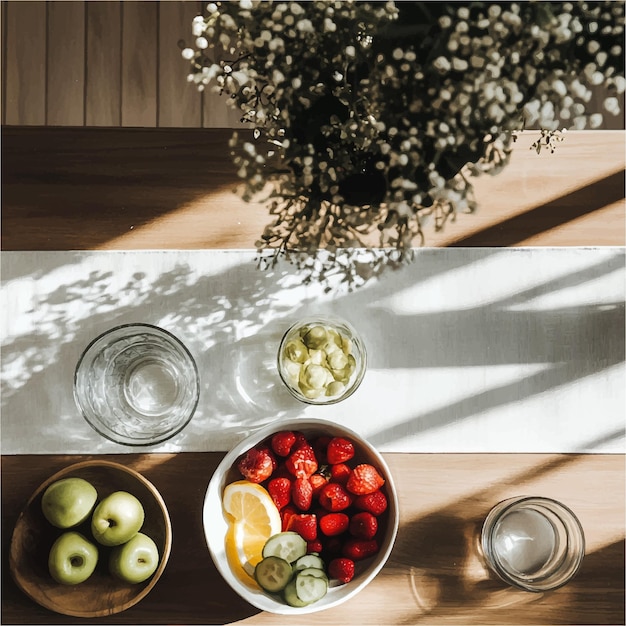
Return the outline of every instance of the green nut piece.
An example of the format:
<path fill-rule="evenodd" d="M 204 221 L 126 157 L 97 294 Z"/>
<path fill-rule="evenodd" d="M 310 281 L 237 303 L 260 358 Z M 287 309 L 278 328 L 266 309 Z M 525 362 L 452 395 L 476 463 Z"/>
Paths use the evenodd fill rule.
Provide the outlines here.
<path fill-rule="evenodd" d="M 301 373 L 300 382 L 307 387 L 315 389 L 323 389 L 328 382 L 329 372 L 325 367 L 312 363 L 303 368 Z"/>
<path fill-rule="evenodd" d="M 326 388 L 326 396 L 333 396 L 340 395 L 345 389 L 344 383 L 337 381 L 332 381 Z"/>
<path fill-rule="evenodd" d="M 328 335 L 325 328 L 319 325 L 318 326 L 314 326 L 308 330 L 303 339 L 306 346 L 310 349 L 318 349 L 322 347 L 326 342 L 328 338 Z"/>
<path fill-rule="evenodd" d="M 301 383 L 299 384 L 299 388 L 301 392 L 306 398 L 311 399 L 315 399 L 322 395 L 324 388 L 316 389 L 311 388 Z"/>
<path fill-rule="evenodd" d="M 327 360 L 328 364 L 331 370 L 342 370 L 347 367 L 349 362 L 347 357 L 342 350 L 337 350 L 327 355 Z"/>
<path fill-rule="evenodd" d="M 309 355 L 307 348 L 302 341 L 298 339 L 294 339 L 289 341 L 286 345 L 284 349 L 284 355 L 292 361 L 300 363 L 304 363 L 307 359 Z"/>

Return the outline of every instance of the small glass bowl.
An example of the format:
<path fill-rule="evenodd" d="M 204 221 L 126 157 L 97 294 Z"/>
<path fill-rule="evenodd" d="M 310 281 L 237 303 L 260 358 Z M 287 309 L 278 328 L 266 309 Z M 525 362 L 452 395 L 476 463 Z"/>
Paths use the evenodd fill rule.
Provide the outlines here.
<path fill-rule="evenodd" d="M 279 374 L 286 387 L 295 398 L 305 403 L 319 405 L 333 404 L 345 399 L 354 393 L 361 383 L 365 374 L 367 365 L 367 357 L 365 345 L 356 330 L 347 321 L 330 316 L 320 315 L 303 318 L 295 323 L 287 330 L 282 339 L 278 350 L 277 361 Z"/>
<path fill-rule="evenodd" d="M 134 446 L 154 445 L 170 438 L 182 430 L 192 418 L 198 404 L 200 384 L 196 363 L 187 348 L 172 334 L 158 327 L 147 324 L 127 324 L 113 328 L 94 339 L 87 347 L 78 361 L 74 378 L 74 398 L 87 422 L 101 435 L 117 443 Z"/>

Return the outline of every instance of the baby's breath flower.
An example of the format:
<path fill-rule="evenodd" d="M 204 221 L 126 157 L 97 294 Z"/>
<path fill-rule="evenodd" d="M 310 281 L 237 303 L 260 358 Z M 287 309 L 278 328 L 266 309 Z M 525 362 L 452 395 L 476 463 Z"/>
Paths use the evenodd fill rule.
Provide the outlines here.
<path fill-rule="evenodd" d="M 623 48 L 624 2 L 556 2 L 470 3 L 319 1 L 224 0 L 207 4 L 205 15 L 195 17 L 191 26 L 194 44 L 180 51 L 191 66 L 188 80 L 199 90 L 209 88 L 223 94 L 252 130 L 251 135 L 236 134 L 229 144 L 246 201 L 266 197 L 272 216 L 258 243 L 261 257 L 272 262 L 285 255 L 311 278 L 325 279 L 334 272 L 345 272 L 347 284 L 356 284 L 383 269 L 410 259 L 412 247 L 425 239 L 423 226 L 430 220 L 438 230 L 457 212 L 476 210 L 471 177 L 486 174 L 496 175 L 508 164 L 515 135 L 526 127 L 540 127 L 540 137 L 531 148 L 553 152 L 565 129 L 600 128 L 603 113 L 588 110 L 593 87 L 608 90 L 602 109 L 613 116 L 620 113 L 619 95 L 625 92 Z M 342 260 L 341 251 L 358 247 L 370 253 L 371 264 Z M 395 250 L 395 256 L 378 254 L 377 246 Z M 323 260 L 316 254 L 325 247 L 328 253 Z"/>

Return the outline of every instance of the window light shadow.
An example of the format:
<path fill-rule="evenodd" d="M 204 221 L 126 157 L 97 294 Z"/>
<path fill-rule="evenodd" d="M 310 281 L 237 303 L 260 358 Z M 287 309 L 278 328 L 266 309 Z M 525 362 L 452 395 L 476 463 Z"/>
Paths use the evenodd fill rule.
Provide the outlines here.
<path fill-rule="evenodd" d="M 480 231 L 458 238 L 447 245 L 451 247 L 460 247 L 489 246 L 504 247 L 518 245 L 532 237 L 559 227 L 624 199 L 625 173 L 623 169 L 569 193 L 501 221 Z"/>

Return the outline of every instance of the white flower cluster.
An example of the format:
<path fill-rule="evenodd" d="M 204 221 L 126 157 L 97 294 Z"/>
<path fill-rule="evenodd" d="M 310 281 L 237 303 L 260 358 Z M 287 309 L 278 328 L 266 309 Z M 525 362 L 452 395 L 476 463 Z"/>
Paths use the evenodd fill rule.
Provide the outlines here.
<path fill-rule="evenodd" d="M 495 175 L 507 164 L 515 134 L 529 125 L 543 129 L 542 144 L 553 147 L 561 128 L 597 128 L 602 122 L 602 112 L 586 110 L 594 88 L 602 84 L 610 93 L 604 104 L 605 113 L 619 114 L 618 96 L 624 92 L 624 2 L 500 2 L 496 3 L 370 2 L 320 0 L 305 2 L 238 0 L 208 3 L 205 14 L 195 18 L 191 27 L 195 45 L 181 51 L 192 67 L 188 77 L 200 90 L 210 88 L 228 96 L 227 102 L 241 111 L 242 120 L 250 123 L 252 136 L 233 136 L 231 148 L 248 199 L 267 191 L 272 220 L 258 242 L 259 250 L 292 255 L 305 267 L 318 250 L 334 251 L 354 247 L 394 247 L 401 261 L 423 236 L 422 225 L 432 215 L 438 228 L 455 212 L 475 210 L 470 176 L 487 172 Z M 315 261 L 316 272 L 322 275 L 331 268 Z"/>

